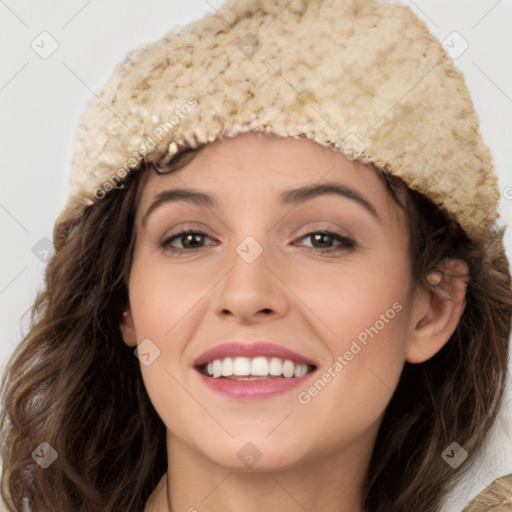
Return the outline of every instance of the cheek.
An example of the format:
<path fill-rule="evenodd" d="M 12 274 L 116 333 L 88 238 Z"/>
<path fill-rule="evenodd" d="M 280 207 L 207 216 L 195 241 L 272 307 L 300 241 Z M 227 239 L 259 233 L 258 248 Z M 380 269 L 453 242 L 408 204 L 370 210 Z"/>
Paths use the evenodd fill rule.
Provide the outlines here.
<path fill-rule="evenodd" d="M 168 341 L 176 338 L 176 331 L 182 330 L 184 325 L 191 321 L 197 321 L 195 310 L 202 299 L 216 282 L 212 279 L 210 284 L 204 273 L 194 271 L 193 266 L 172 267 L 168 265 L 158 257 L 152 258 L 146 257 L 134 260 L 129 286 L 130 292 L 130 302 L 134 316 L 138 339 L 147 338 L 154 339 L 155 343 L 163 345 L 167 351 L 169 345 Z"/>
<path fill-rule="evenodd" d="M 317 273 L 315 277 L 305 274 L 302 287 L 296 292 L 300 297 L 308 297 L 308 305 L 320 319 L 315 321 L 317 328 L 316 336 L 322 340 L 330 355 L 322 364 L 313 382 L 301 390 L 298 401 L 309 409 L 311 417 L 317 417 L 328 411 L 334 435 L 337 427 L 341 425 L 363 428 L 378 420 L 385 409 L 398 382 L 405 360 L 405 351 L 409 321 L 409 284 L 406 261 L 390 257 L 387 262 L 383 257 L 380 265 L 366 266 L 355 265 L 340 272 L 325 274 Z"/>
<path fill-rule="evenodd" d="M 397 333 L 405 328 L 407 315 L 405 311 L 409 302 L 409 283 L 405 258 L 390 253 L 362 261 L 355 258 L 346 264 L 337 266 L 317 265 L 316 267 L 302 268 L 300 272 L 300 279 L 295 279 L 293 290 L 313 312 L 318 319 L 314 324 L 319 326 L 319 337 L 327 339 L 331 348 L 340 350 L 347 348 L 346 343 L 359 337 L 362 342 L 373 334 L 388 343 L 398 342 Z"/>
<path fill-rule="evenodd" d="M 213 274 L 210 284 L 209 276 L 192 265 L 172 268 L 159 258 L 140 257 L 136 255 L 133 262 L 129 285 L 130 303 L 134 319 L 137 341 L 150 340 L 151 364 L 140 364 L 141 372 L 147 392 L 154 407 L 167 426 L 176 424 L 175 411 L 188 411 L 195 406 L 183 386 L 186 381 L 187 368 L 183 367 L 183 354 L 191 337 L 202 320 L 203 314 L 201 299 L 205 298 L 217 280 Z"/>
<path fill-rule="evenodd" d="M 404 323 L 400 318 L 405 308 L 400 310 L 400 305 L 396 301 L 394 309 L 383 309 L 376 307 L 371 314 L 368 309 L 363 316 L 354 304 L 354 310 L 348 310 L 338 323 L 338 335 L 325 341 L 332 355 L 332 359 L 318 369 L 314 378 L 310 380 L 306 386 L 298 390 L 297 400 L 299 404 L 295 420 L 311 429 L 318 429 L 319 444 L 318 449 L 327 453 L 335 447 L 350 443 L 366 433 L 375 432 L 398 384 L 405 359 Z M 382 311 L 388 323 L 377 316 Z M 360 318 L 354 320 L 356 313 Z"/>

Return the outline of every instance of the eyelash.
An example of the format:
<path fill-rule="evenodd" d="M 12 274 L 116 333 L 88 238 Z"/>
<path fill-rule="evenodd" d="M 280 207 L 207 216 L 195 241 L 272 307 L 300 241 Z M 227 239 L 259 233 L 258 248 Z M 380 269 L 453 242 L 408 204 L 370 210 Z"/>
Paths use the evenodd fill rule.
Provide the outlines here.
<path fill-rule="evenodd" d="M 300 239 L 306 238 L 316 234 L 327 235 L 331 237 L 335 240 L 341 243 L 341 245 L 327 248 L 305 247 L 310 252 L 319 252 L 322 254 L 353 250 L 356 246 L 354 241 L 337 233 L 327 230 L 319 230 L 307 233 L 301 236 Z M 184 230 L 160 242 L 159 247 L 163 250 L 175 254 L 194 253 L 203 248 L 184 249 L 171 247 L 170 243 L 187 235 L 193 234 L 208 237 L 205 233 L 195 230 Z"/>

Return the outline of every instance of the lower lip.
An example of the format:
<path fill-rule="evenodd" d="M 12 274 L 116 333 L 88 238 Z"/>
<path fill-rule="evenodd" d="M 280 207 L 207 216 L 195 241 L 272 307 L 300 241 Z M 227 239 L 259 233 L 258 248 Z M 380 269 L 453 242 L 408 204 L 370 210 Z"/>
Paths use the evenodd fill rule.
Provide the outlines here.
<path fill-rule="evenodd" d="M 215 378 L 206 376 L 201 373 L 199 375 L 204 383 L 212 390 L 226 397 L 237 400 L 260 400 L 272 398 L 290 391 L 299 387 L 312 376 L 315 370 L 301 377 L 289 378 L 274 378 L 266 380 L 255 380 L 251 381 L 245 380 L 237 380 L 225 378 Z"/>

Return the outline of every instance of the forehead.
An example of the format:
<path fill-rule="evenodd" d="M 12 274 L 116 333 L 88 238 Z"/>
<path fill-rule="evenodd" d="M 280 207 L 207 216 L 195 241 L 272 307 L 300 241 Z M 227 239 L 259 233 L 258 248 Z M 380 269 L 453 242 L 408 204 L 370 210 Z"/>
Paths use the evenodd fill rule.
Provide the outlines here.
<path fill-rule="evenodd" d="M 388 216 L 397 206 L 391 196 L 379 171 L 362 163 L 348 159 L 338 151 L 305 138 L 282 137 L 272 134 L 250 132 L 216 141 L 193 153 L 185 154 L 176 169 L 164 174 L 159 174 L 150 166 L 142 195 L 138 215 L 142 215 L 158 193 L 171 188 L 185 188 L 203 191 L 215 197 L 221 203 L 228 203 L 230 199 L 238 198 L 238 204 L 248 199 L 268 205 L 284 191 L 307 185 L 329 182 L 339 183 L 355 190 L 365 197 L 370 197 L 377 210 Z"/>
<path fill-rule="evenodd" d="M 280 137 L 274 134 L 267 134 L 248 132 L 229 138 L 225 138 L 206 145 L 198 151 L 184 155 L 178 162 L 177 168 L 165 174 L 159 174 L 150 167 L 144 195 L 148 195 L 172 182 L 177 178 L 190 179 L 197 185 L 201 183 L 208 184 L 224 181 L 228 178 L 232 181 L 240 175 L 246 180 L 251 179 L 259 183 L 263 180 L 276 184 L 292 181 L 296 182 L 325 179 L 348 178 L 362 183 L 368 179 L 370 174 L 376 174 L 374 170 L 363 164 L 346 159 L 340 152 L 305 138 Z"/>

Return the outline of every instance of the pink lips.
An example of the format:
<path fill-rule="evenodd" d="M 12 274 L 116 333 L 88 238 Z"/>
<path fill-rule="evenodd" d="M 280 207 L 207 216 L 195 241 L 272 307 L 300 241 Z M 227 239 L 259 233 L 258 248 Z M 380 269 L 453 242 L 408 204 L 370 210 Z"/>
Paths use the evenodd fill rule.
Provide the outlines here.
<path fill-rule="evenodd" d="M 248 344 L 244 344 L 234 341 L 223 343 L 210 349 L 197 358 L 193 364 L 196 367 L 206 364 L 216 359 L 222 359 L 226 357 L 246 357 L 251 358 L 259 356 L 274 357 L 278 357 L 285 360 L 288 359 L 299 364 L 307 364 L 317 366 L 316 362 L 286 348 L 272 343 L 260 341 Z"/>
<path fill-rule="evenodd" d="M 252 381 L 232 380 L 228 378 L 216 378 L 210 377 L 200 374 L 198 374 L 207 387 L 216 392 L 231 399 L 238 400 L 257 400 L 273 398 L 275 396 L 285 393 L 301 386 L 305 381 L 309 379 L 314 372 L 312 372 L 301 377 L 293 378 L 275 378 L 267 380 L 256 380 Z"/>
<path fill-rule="evenodd" d="M 300 386 L 312 376 L 318 366 L 316 362 L 288 349 L 272 343 L 259 341 L 249 344 L 245 344 L 238 342 L 227 342 L 212 348 L 204 353 L 194 361 L 194 367 L 198 370 L 198 374 L 204 384 L 212 390 L 231 399 L 240 400 L 256 400 L 267 399 L 290 391 Z M 298 364 L 306 364 L 316 367 L 313 371 L 301 377 L 286 378 L 280 377 L 258 380 L 239 380 L 221 377 L 215 378 L 200 373 L 200 367 L 216 359 L 222 359 L 226 357 L 245 357 L 252 358 L 257 356 L 278 357 L 284 360 L 288 359 Z"/>

